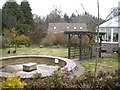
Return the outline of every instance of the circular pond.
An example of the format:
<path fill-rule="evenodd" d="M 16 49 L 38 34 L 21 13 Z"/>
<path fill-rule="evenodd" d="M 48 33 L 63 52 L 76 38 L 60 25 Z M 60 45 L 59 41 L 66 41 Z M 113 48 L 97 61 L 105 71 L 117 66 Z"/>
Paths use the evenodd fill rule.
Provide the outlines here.
<path fill-rule="evenodd" d="M 72 60 L 64 58 L 49 56 L 32 55 L 31 55 L 26 55 L 22 56 L 13 56 L 0 58 L 0 64 L 1 62 L 0 69 L 0 77 L 5 77 L 9 74 L 10 77 L 13 77 L 14 76 L 14 72 L 15 72 L 18 74 L 16 75 L 22 78 L 29 78 L 33 77 L 34 74 L 39 73 L 43 76 L 42 77 L 50 76 L 52 73 L 60 68 L 60 69 L 64 69 L 66 66 L 68 69 L 68 71 L 70 71 L 76 67 L 76 65 Z"/>

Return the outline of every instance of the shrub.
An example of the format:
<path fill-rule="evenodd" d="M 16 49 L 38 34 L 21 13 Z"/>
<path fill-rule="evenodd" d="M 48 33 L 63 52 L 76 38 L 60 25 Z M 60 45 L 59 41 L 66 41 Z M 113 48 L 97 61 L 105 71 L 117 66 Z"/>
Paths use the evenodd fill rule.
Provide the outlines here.
<path fill-rule="evenodd" d="M 40 44 L 42 40 L 46 35 L 47 34 L 41 31 L 35 30 L 33 30 L 26 33 L 28 34 L 25 35 L 28 35 L 30 39 L 30 42 L 33 44 Z"/>
<path fill-rule="evenodd" d="M 44 48 L 44 45 L 41 45 L 38 47 L 43 48 Z"/>
<path fill-rule="evenodd" d="M 120 88 L 120 87 L 116 86 L 116 83 L 119 83 L 120 85 L 120 82 L 116 82 L 116 79 L 120 81 L 120 77 L 118 76 L 118 72 L 120 71 L 114 72 L 108 72 L 104 70 L 100 71 L 97 75 L 96 77 L 93 72 L 89 72 L 91 71 L 85 73 L 81 78 L 77 80 L 77 86 L 80 88 L 87 88 L 102 89 L 111 89 Z"/>
<path fill-rule="evenodd" d="M 52 45 L 54 45 L 56 39 L 53 33 L 50 33 L 42 40 L 41 44 L 45 46 Z"/>
<path fill-rule="evenodd" d="M 82 42 L 87 44 L 88 42 L 89 44 L 89 37 L 86 35 L 84 35 L 82 39 Z"/>
<path fill-rule="evenodd" d="M 2 48 L 2 35 L 0 35 L 0 48 Z"/>
<path fill-rule="evenodd" d="M 15 28 L 11 29 L 4 29 L 3 31 L 2 42 L 2 46 L 5 47 L 9 47 L 9 45 L 13 43 L 16 36 L 17 36 L 17 32 L 16 32 Z"/>
<path fill-rule="evenodd" d="M 29 88 L 27 89 L 33 88 L 31 89 L 36 88 L 45 88 L 47 83 L 44 81 L 46 80 L 41 78 L 42 74 L 36 73 L 34 75 L 33 73 L 33 78 L 31 79 L 26 79 L 24 80 L 27 84 L 25 88 Z"/>
<path fill-rule="evenodd" d="M 41 44 L 46 45 L 59 45 L 66 46 L 68 43 L 68 36 L 66 35 L 62 32 L 57 32 L 59 33 L 50 33 L 42 40 Z M 71 44 L 74 45 L 76 45 L 78 48 L 80 40 L 78 36 L 76 35 L 74 36 L 72 36 L 71 40 Z M 86 44 L 89 44 L 89 39 L 87 35 L 82 38 L 82 42 Z"/>
<path fill-rule="evenodd" d="M 66 70 L 62 70 L 64 71 L 57 71 L 53 74 L 52 75 L 52 76 L 48 78 L 47 83 L 48 83 L 47 86 L 49 88 L 76 88 L 75 82 L 76 80 L 75 76 L 71 76 L 70 74 L 71 73 Z"/>
<path fill-rule="evenodd" d="M 83 89 L 81 88 L 85 89 L 83 88 L 87 89 L 85 88 L 92 89 L 90 88 L 95 89 L 120 89 L 120 69 L 116 69 L 115 72 L 108 72 L 104 70 L 100 71 L 95 77 L 94 73 L 89 71 L 82 75 L 83 76 L 78 77 L 74 76 L 71 72 L 68 72 L 66 68 L 62 71 L 60 70 L 55 72 L 55 73 L 52 74 L 52 76 L 44 78 L 39 78 L 41 77 L 34 79 L 33 79 L 29 81 L 28 79 L 29 85 L 29 87 L 36 88 L 80 88 Z"/>
<path fill-rule="evenodd" d="M 67 35 L 66 35 L 63 33 L 49 33 L 43 40 L 41 43 L 41 44 L 49 46 L 47 45 L 64 45 L 62 46 L 67 45 Z"/>
<path fill-rule="evenodd" d="M 73 36 L 71 39 L 72 43 L 79 43 L 79 41 L 80 41 L 78 36 Z"/>
<path fill-rule="evenodd" d="M 67 39 L 67 35 L 66 35 L 62 32 L 58 33 L 54 33 L 55 39 L 55 44 L 58 45 L 67 45 L 68 41 Z"/>
<path fill-rule="evenodd" d="M 24 88 L 25 84 L 24 82 L 20 80 L 20 78 L 15 74 L 17 73 L 15 73 L 13 78 L 9 77 L 9 76 L 8 74 L 7 79 L 2 81 L 2 88 Z"/>
<path fill-rule="evenodd" d="M 26 79 L 25 81 L 27 84 L 26 88 L 49 88 L 47 89 L 54 88 L 74 88 L 75 86 L 74 87 L 75 83 L 75 81 L 74 79 L 73 81 L 74 77 L 71 77 L 69 72 L 67 71 L 56 71 L 56 72 L 52 74 L 52 76 L 44 78 L 39 78 L 41 77 L 30 79 Z"/>
<path fill-rule="evenodd" d="M 110 90 L 114 89 L 119 90 L 120 88 L 120 68 L 115 69 L 115 71 L 113 72 L 108 72 L 104 70 L 99 71 L 95 76 L 95 73 L 90 71 L 89 71 L 83 74 L 82 76 L 78 77 L 74 76 L 73 72 L 69 72 L 67 67 L 66 67 L 62 70 L 58 69 L 60 70 L 54 72 L 50 77 L 43 78 L 42 79 L 41 74 L 37 73 L 32 76 L 34 77 L 30 79 L 26 79 L 25 78 L 23 83 L 16 75 L 15 73 L 15 77 L 11 78 L 8 76 L 6 80 L 3 81 L 3 88 L 23 88 L 24 86 L 27 86 L 25 88 L 34 89 L 36 90 L 36 88 L 48 88 L 46 89 L 55 88 L 70 88 L 91 89 L 110 89 Z M 27 84 L 25 85 L 25 83 L 24 82 L 26 82 Z"/>
<path fill-rule="evenodd" d="M 118 52 L 118 45 L 114 45 L 113 49 L 112 47 L 112 52 Z"/>
<path fill-rule="evenodd" d="M 14 43 L 16 43 L 18 45 L 29 45 L 30 43 L 30 38 L 29 37 L 24 35 L 19 35 L 21 36 L 16 36 L 15 41 L 14 39 Z"/>

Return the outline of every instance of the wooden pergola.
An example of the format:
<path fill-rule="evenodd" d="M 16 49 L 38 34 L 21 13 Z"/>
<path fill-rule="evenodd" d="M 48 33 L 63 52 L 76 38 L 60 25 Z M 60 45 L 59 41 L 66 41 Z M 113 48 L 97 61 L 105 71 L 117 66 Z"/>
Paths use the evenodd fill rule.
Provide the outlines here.
<path fill-rule="evenodd" d="M 85 34 L 86 35 L 89 37 L 90 41 L 89 42 L 91 42 L 91 41 L 93 38 L 93 37 L 97 35 L 97 32 L 84 31 L 80 31 L 72 30 L 74 31 L 69 30 L 71 31 L 63 31 L 65 32 L 63 33 L 68 35 L 68 57 L 70 60 L 71 54 L 71 37 L 75 35 L 77 35 L 79 38 L 79 46 L 78 44 L 79 50 L 79 60 L 83 59 L 82 58 L 82 38 Z M 102 40 L 102 36 L 106 34 L 101 32 L 99 34 L 100 41 L 99 44 L 99 48 L 98 46 L 99 50 L 99 57 L 101 57 L 101 52 L 102 54 L 101 50 Z M 90 59 L 93 55 L 93 52 L 91 48 L 90 55 Z M 91 43 L 91 45 L 92 45 L 92 44 Z"/>

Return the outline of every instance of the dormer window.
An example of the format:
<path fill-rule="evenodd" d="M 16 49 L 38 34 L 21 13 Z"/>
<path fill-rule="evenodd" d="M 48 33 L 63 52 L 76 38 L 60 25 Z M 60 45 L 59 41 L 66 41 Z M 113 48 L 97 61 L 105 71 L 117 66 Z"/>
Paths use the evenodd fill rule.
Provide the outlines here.
<path fill-rule="evenodd" d="M 76 30 L 76 27 L 74 27 L 74 30 Z"/>
<path fill-rule="evenodd" d="M 66 28 L 69 29 L 69 27 Z"/>
<path fill-rule="evenodd" d="M 82 27 L 80 27 L 80 30 L 82 30 Z"/>
<path fill-rule="evenodd" d="M 54 27 L 54 31 L 56 28 L 57 27 Z"/>

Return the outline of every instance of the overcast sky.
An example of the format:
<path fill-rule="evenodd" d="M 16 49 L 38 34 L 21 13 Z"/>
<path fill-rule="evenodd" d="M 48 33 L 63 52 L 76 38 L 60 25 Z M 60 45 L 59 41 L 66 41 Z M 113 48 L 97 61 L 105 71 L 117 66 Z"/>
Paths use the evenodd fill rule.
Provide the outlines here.
<path fill-rule="evenodd" d="M 82 3 L 87 12 L 95 16 L 97 16 L 97 0 L 26 0 L 29 1 L 30 5 L 32 9 L 32 13 L 35 14 L 37 14 L 41 16 L 45 16 L 51 12 L 49 11 L 51 11 L 55 8 L 52 6 L 54 6 L 62 11 L 63 16 L 65 14 L 63 13 L 67 13 L 69 16 L 73 13 L 75 13 L 77 16 L 76 9 L 78 13 L 81 14 L 84 12 L 84 11 L 81 6 L 81 2 Z M 117 7 L 118 5 L 118 3 L 120 0 L 99 0 L 100 6 L 100 17 L 104 19 L 105 19 L 106 16 L 110 13 L 110 9 L 114 7 Z M 7 1 L 5 0 L 0 0 L 0 8 L 2 8 L 3 4 Z M 17 3 L 20 4 L 20 2 L 23 0 L 16 0 Z"/>

